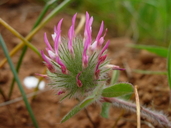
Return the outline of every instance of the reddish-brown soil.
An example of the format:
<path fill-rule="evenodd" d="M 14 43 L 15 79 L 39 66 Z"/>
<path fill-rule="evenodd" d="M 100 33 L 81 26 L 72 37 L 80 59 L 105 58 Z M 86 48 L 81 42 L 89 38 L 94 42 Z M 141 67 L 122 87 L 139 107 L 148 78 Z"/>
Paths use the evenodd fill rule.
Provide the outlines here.
<path fill-rule="evenodd" d="M 126 71 L 122 71 L 119 78 L 119 81 L 126 81 L 138 86 L 138 90 L 141 104 L 156 110 L 165 112 L 170 117 L 169 109 L 169 89 L 166 75 L 150 75 L 140 74 L 133 72 L 133 69 L 137 69 L 157 71 L 166 71 L 166 59 L 162 58 L 150 53 L 143 51 L 136 50 L 125 46 L 133 42 L 129 38 L 124 37 L 114 38 L 108 32 L 108 37 L 105 39 L 109 38 L 111 42 L 109 47 L 108 54 L 111 59 L 111 63 L 118 65 L 121 67 L 126 68 Z M 77 104 L 77 101 L 73 99 L 67 99 L 60 103 L 59 101 L 60 97 L 56 95 L 54 90 L 48 90 L 48 89 L 38 94 L 33 101 L 32 98 L 28 98 L 40 128 L 94 128 L 93 124 L 89 120 L 84 109 L 75 116 L 66 122 L 60 125 L 61 118 L 72 108 Z M 28 3 L 12 6 L 13 5 L 7 6 L 0 6 L 0 17 L 9 24 L 22 35 L 25 36 L 28 34 L 32 27 L 42 8 L 42 7 L 32 4 Z M 92 119 L 96 128 L 136 128 L 137 121 L 136 120 L 136 114 L 132 113 L 116 108 L 110 108 L 110 119 L 105 119 L 100 116 L 100 106 L 97 104 L 91 104 L 87 109 L 89 114 Z M 0 107 L 0 128 L 32 128 L 34 127 L 28 113 L 24 103 L 21 99 L 20 101 L 3 106 Z M 50 34 L 53 33 L 53 28 L 61 18 L 64 18 L 64 22 L 62 26 L 63 35 L 67 34 L 68 27 L 70 26 L 72 16 L 65 13 L 60 13 L 54 18 L 42 29 L 34 36 L 31 42 L 37 49 L 44 49 L 45 45 L 43 39 L 43 35 L 46 31 L 50 39 Z M 24 59 L 19 73 L 19 77 L 22 83 L 25 77 L 28 76 L 43 72 L 44 68 L 42 61 L 32 50 L 28 49 L 28 50 Z M 7 97 L 10 86 L 12 79 L 12 74 L 9 65 L 5 63 L 4 67 L 0 68 L 0 86 Z M 12 34 L 4 27 L 0 24 L 0 31 L 5 41 L 9 51 L 10 51 L 21 41 Z M 142 119 L 141 123 L 142 128 L 159 128 L 159 127 L 145 119 Z M 17 84 L 15 85 L 11 100 L 21 97 Z M 13 63 L 16 64 L 21 53 L 20 51 L 12 57 Z M 4 53 L 0 47 L 0 61 L 2 61 L 4 57 Z M 33 92 L 33 89 L 30 90 L 24 87 L 26 94 Z M 2 96 L 0 96 L 0 105 L 5 102 Z M 93 29 L 96 33 L 98 29 L 94 28 Z M 48 81 L 45 80 L 47 85 Z M 134 101 L 134 98 L 130 99 Z"/>

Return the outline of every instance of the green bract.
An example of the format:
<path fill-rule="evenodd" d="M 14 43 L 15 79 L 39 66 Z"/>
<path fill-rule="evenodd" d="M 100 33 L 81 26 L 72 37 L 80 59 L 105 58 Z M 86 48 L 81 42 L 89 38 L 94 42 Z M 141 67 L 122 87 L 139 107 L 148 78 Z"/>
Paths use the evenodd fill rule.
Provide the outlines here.
<path fill-rule="evenodd" d="M 55 68 L 55 71 L 57 72 L 52 72 L 48 71 L 48 76 L 51 80 L 51 84 L 49 85 L 54 85 L 51 87 L 58 89 L 62 89 L 66 91 L 68 91 L 68 93 L 66 96 L 70 97 L 74 95 L 75 94 L 81 96 L 87 95 L 94 90 L 94 88 L 99 85 L 101 81 L 99 81 L 96 79 L 94 74 L 97 61 L 98 54 L 95 52 L 89 56 L 88 66 L 85 68 L 82 67 L 82 63 L 83 41 L 80 36 L 80 38 L 76 38 L 73 42 L 73 46 L 75 54 L 74 53 L 74 58 L 70 53 L 67 46 L 67 40 L 62 40 L 62 44 L 59 49 L 59 55 L 61 59 L 65 62 L 65 66 L 66 66 L 69 73 L 68 74 L 64 74 L 60 72 L 60 66 L 54 61 L 52 61 L 52 63 Z M 82 85 L 80 88 L 77 84 L 76 76 L 80 73 L 79 79 L 82 83 Z M 105 69 L 107 68 L 102 68 L 102 65 L 101 68 L 101 72 L 104 72 L 101 74 L 105 75 Z"/>

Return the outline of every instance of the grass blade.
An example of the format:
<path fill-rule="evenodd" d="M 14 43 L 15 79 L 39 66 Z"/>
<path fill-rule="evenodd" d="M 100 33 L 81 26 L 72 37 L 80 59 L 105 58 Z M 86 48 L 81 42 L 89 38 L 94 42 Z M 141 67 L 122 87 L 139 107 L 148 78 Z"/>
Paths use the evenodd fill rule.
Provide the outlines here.
<path fill-rule="evenodd" d="M 165 47 L 154 46 L 142 45 L 129 45 L 130 47 L 139 49 L 143 49 L 148 51 L 152 53 L 156 53 L 155 54 L 160 56 L 163 57 L 167 57 L 168 51 Z"/>
<path fill-rule="evenodd" d="M 167 64 L 167 68 L 168 78 L 168 82 L 171 90 L 171 42 L 168 50 Z"/>
<path fill-rule="evenodd" d="M 30 49 L 34 51 L 37 55 L 41 56 L 38 50 L 37 51 L 37 47 L 36 49 L 31 43 L 29 43 L 27 39 L 26 39 L 19 33 L 13 28 L 0 18 L 0 24 L 1 24 L 5 27 L 13 34 L 17 37 L 22 41 L 23 41 L 23 46 L 26 45 L 29 47 L 30 47 Z M 17 52 L 19 49 L 16 50 L 16 51 Z M 20 48 L 22 48 L 21 46 Z"/>
<path fill-rule="evenodd" d="M 149 74 L 162 75 L 167 75 L 167 72 L 165 71 L 155 71 L 147 70 L 143 70 L 133 69 L 133 73 L 134 72 L 142 74 Z"/>
<path fill-rule="evenodd" d="M 52 0 L 48 2 L 47 2 L 41 13 L 37 19 L 37 20 L 34 25 L 32 29 L 32 30 L 37 27 L 42 20 L 49 8 L 53 3 L 57 1 L 58 0 Z M 23 48 L 22 52 L 20 56 L 16 67 L 16 71 L 19 72 L 19 71 L 23 58 L 24 57 L 28 47 L 26 44 Z M 10 90 L 8 96 L 8 101 L 10 99 L 12 94 L 15 81 L 14 77 L 10 86 Z"/>
<path fill-rule="evenodd" d="M 44 25 L 45 27 L 45 24 L 53 18 L 56 14 L 57 13 L 72 0 L 66 0 L 64 1 L 57 7 L 47 16 L 45 18 L 39 25 L 28 34 L 25 38 L 25 40 L 30 40 Z M 8 54 L 11 56 L 13 56 L 17 51 L 25 46 L 24 42 L 19 43 L 14 49 L 13 47 L 13 50 Z M 0 67 L 1 67 L 6 63 L 7 59 L 6 58 L 1 61 L 3 62 L 0 62 Z M 1 19 L 0 17 L 0 21 L 1 23 Z M 32 44 L 27 44 L 30 45 Z"/>
<path fill-rule="evenodd" d="M 23 98 L 25 104 L 30 116 L 35 127 L 36 128 L 38 128 L 38 124 L 35 118 L 30 105 L 27 99 L 26 95 L 19 79 L 17 73 L 10 57 L 8 53 L 8 51 L 6 47 L 5 42 L 3 40 L 1 34 L 0 37 L 0 44 L 6 57 L 9 64 L 12 72 L 18 85 L 20 91 Z"/>
<path fill-rule="evenodd" d="M 8 95 L 8 100 L 10 100 L 13 90 L 15 81 L 15 79 L 14 77 L 11 83 L 10 88 Z M 16 69 L 17 74 L 19 71 L 20 66 L 22 62 L 22 60 L 24 56 L 24 54 L 21 54 L 21 55 L 17 64 Z M 25 47 L 27 47 L 26 45 Z M 23 48 L 23 50 L 24 50 L 24 49 Z"/>
<path fill-rule="evenodd" d="M 42 11 L 36 21 L 32 29 L 32 30 L 37 27 L 44 17 L 49 8 L 56 2 L 59 0 L 51 0 L 47 2 L 44 7 Z"/>

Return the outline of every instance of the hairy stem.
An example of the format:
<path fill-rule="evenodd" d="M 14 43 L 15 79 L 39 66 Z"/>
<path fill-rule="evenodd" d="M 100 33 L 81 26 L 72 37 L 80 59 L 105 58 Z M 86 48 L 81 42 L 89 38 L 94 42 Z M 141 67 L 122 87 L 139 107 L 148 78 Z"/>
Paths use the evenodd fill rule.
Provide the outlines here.
<path fill-rule="evenodd" d="M 170 128 L 171 128 L 171 125 L 169 121 L 165 115 L 160 112 L 153 111 L 147 108 L 143 107 L 141 107 L 141 116 L 146 118 L 153 122 L 159 124 L 157 125 L 164 126 Z M 136 105 L 133 103 L 123 100 L 116 98 L 111 98 L 103 97 L 101 101 L 103 102 L 107 102 L 112 103 L 113 106 L 120 108 L 136 113 Z"/>

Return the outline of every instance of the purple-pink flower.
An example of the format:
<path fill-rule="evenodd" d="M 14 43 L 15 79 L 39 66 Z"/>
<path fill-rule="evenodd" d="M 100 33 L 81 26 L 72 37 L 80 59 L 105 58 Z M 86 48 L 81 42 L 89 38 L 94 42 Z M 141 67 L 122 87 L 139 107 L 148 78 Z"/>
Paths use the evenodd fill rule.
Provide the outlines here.
<path fill-rule="evenodd" d="M 68 38 L 66 39 L 61 37 L 61 32 L 62 32 L 61 28 L 63 19 L 60 20 L 57 26 L 54 27 L 54 34 L 52 34 L 53 46 L 49 43 L 46 32 L 44 35 L 44 40 L 47 47 L 46 48 L 47 55 L 46 56 L 42 50 L 41 53 L 44 62 L 48 69 L 47 75 L 51 81 L 50 85 L 54 88 L 58 89 L 58 95 L 65 93 L 65 97 L 80 96 L 85 96 L 92 92 L 97 86 L 104 83 L 104 77 L 109 70 L 123 70 L 119 66 L 111 65 L 107 64 L 110 62 L 107 59 L 107 54 L 105 53 L 109 45 L 110 41 L 105 41 L 105 36 L 108 29 L 104 30 L 104 22 L 102 21 L 98 32 L 94 41 L 92 35 L 93 30 L 92 28 L 93 18 L 86 11 L 86 20 L 84 32 L 83 37 L 77 36 L 75 32 L 75 28 L 76 18 L 77 14 L 74 15 L 72 19 L 72 24 L 68 32 Z"/>

